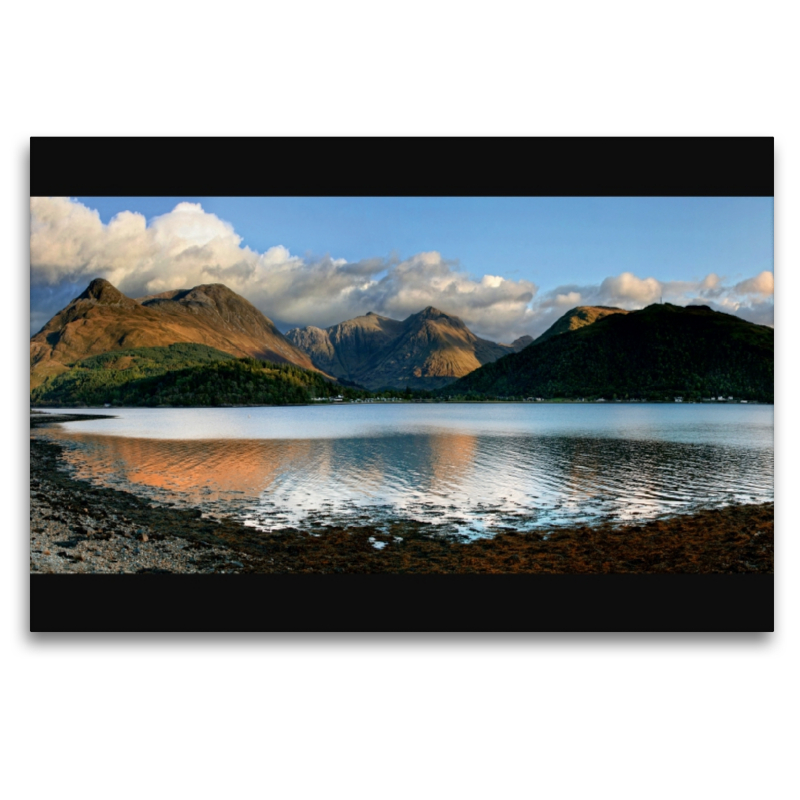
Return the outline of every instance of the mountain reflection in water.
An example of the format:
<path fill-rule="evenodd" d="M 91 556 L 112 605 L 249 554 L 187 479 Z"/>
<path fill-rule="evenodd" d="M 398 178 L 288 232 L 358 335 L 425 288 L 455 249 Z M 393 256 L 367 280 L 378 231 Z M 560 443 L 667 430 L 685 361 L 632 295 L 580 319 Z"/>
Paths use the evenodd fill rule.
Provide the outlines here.
<path fill-rule="evenodd" d="M 756 432 L 750 443 L 726 444 L 718 440 L 697 443 L 654 438 L 625 438 L 522 431 L 502 433 L 444 430 L 392 432 L 381 435 L 278 439 L 194 439 L 138 438 L 81 432 L 68 424 L 46 433 L 64 443 L 69 464 L 81 478 L 218 515 L 232 514 L 263 530 L 330 521 L 380 522 L 403 517 L 445 525 L 445 529 L 471 536 L 489 535 L 498 528 L 531 529 L 611 520 L 623 522 L 735 502 L 760 502 L 773 500 L 773 455 L 770 433 Z"/>

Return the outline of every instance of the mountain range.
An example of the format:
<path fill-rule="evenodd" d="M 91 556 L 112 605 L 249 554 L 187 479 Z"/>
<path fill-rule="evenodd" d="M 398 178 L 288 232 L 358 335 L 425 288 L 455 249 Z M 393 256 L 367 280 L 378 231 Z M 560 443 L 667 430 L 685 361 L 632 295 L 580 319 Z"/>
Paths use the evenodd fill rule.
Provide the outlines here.
<path fill-rule="evenodd" d="M 288 341 L 270 320 L 245 299 L 221 284 L 201 285 L 188 290 L 177 290 L 135 299 L 127 297 L 106 280 L 95 278 L 83 292 L 50 320 L 30 341 L 30 388 L 35 388 L 47 378 L 66 372 L 72 364 L 87 357 L 118 350 L 165 346 L 178 343 L 202 344 L 237 357 L 252 357 L 273 362 L 293 364 L 308 370 L 318 371 L 307 354 Z"/>
<path fill-rule="evenodd" d="M 518 351 L 534 340 L 530 336 L 522 337 L 511 344 L 499 344 L 477 337 L 459 317 L 446 314 L 432 306 L 401 321 L 371 313 L 323 329 L 312 326 L 290 330 L 286 335 L 291 342 L 306 353 L 318 368 L 340 379 L 356 383 L 372 390 L 390 388 L 437 389 L 501 357 Z"/>
<path fill-rule="evenodd" d="M 400 321 L 372 313 L 323 329 L 312 326 L 290 330 L 285 337 L 256 307 L 220 283 L 131 299 L 106 281 L 98 278 L 30 339 L 30 397 L 40 403 L 113 402 L 184 404 L 302 402 L 304 397 L 331 397 L 353 383 L 371 390 L 426 390 L 444 397 L 640 398 L 664 399 L 679 395 L 691 398 L 723 395 L 772 402 L 774 389 L 774 330 L 701 306 L 652 305 L 637 312 L 603 306 L 580 306 L 569 310 L 538 338 L 523 337 L 508 345 L 479 338 L 457 317 L 429 307 Z"/>

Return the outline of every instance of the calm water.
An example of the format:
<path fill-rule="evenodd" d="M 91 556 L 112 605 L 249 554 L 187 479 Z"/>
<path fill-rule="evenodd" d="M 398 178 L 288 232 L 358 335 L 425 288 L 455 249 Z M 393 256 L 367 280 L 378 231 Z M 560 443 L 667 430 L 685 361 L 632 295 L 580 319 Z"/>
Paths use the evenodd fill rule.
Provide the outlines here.
<path fill-rule="evenodd" d="M 378 523 L 403 517 L 435 523 L 447 531 L 472 537 L 490 535 L 499 528 L 526 530 L 549 525 L 641 520 L 732 503 L 752 503 L 773 500 L 773 407 L 748 405 L 548 404 L 449 404 L 347 405 L 316 407 L 215 409 L 113 409 L 114 419 L 69 423 L 35 433 L 64 442 L 70 467 L 81 477 L 165 502 L 198 507 L 210 515 L 233 515 L 266 531 L 293 525 L 315 526 L 331 520 Z"/>

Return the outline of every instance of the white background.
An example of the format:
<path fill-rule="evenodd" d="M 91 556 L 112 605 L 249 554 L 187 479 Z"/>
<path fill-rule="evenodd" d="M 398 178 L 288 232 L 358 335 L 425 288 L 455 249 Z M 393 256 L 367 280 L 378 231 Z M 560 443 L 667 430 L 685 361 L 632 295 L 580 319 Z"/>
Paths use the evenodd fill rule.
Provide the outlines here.
<path fill-rule="evenodd" d="M 784 798 L 798 797 L 798 552 L 791 453 L 795 441 L 794 387 L 798 202 L 797 29 L 784 3 L 633 2 L 465 3 L 420 2 L 137 3 L 45 2 L 5 7 L 2 28 L 3 333 L 6 344 L 4 499 L 8 513 L 2 551 L 2 787 L 11 798 L 329 798 L 477 797 Z M 553 135 L 775 135 L 778 365 L 776 633 L 762 636 L 550 636 L 286 637 L 254 636 L 47 637 L 28 633 L 27 478 L 28 195 L 29 135 L 138 135 L 397 134 Z"/>

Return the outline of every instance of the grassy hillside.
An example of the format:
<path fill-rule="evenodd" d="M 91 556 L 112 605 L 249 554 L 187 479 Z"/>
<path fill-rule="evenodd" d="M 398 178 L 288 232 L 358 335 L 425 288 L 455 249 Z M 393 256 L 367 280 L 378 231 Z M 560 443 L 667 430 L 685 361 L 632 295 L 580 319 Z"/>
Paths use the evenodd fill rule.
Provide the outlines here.
<path fill-rule="evenodd" d="M 774 390 L 774 333 L 772 329 L 749 323 L 737 317 L 712 311 L 704 306 L 682 308 L 664 303 L 626 314 L 611 314 L 585 327 L 555 336 L 484 366 L 438 392 L 445 396 L 539 396 L 545 398 L 634 398 L 658 400 L 680 395 L 688 400 L 719 395 L 772 402 Z"/>
<path fill-rule="evenodd" d="M 168 346 L 120 350 L 84 359 L 75 364 L 69 371 L 48 379 L 31 391 L 31 404 L 61 407 L 116 405 L 123 406 L 147 406 L 170 405 L 177 406 L 259 404 L 286 404 L 307 402 L 313 397 L 325 397 L 352 392 L 326 380 L 321 375 L 290 364 L 276 364 L 251 358 L 239 359 L 210 347 L 194 344 L 176 344 Z"/>

